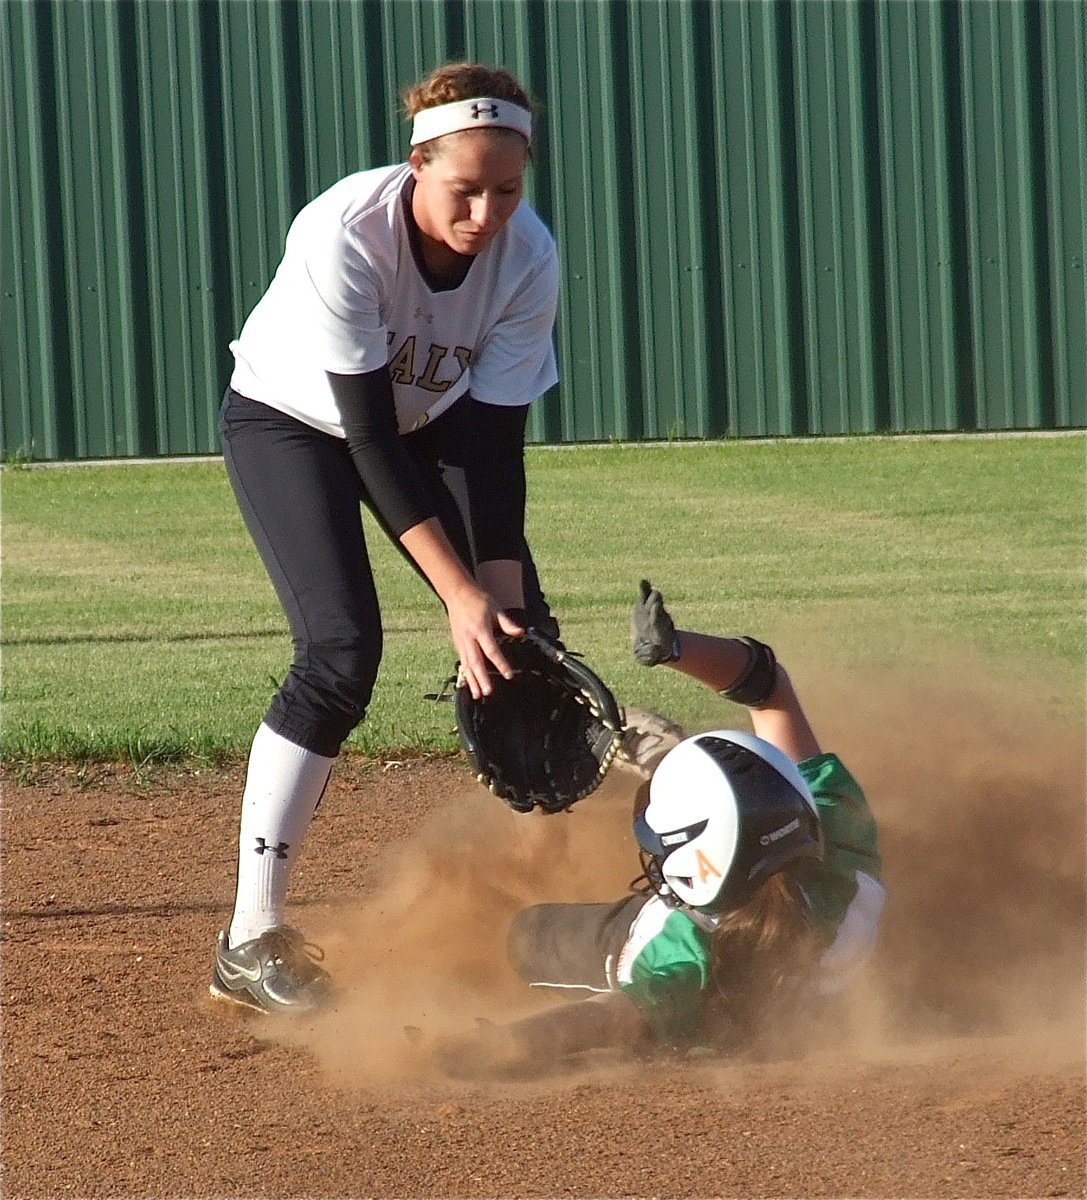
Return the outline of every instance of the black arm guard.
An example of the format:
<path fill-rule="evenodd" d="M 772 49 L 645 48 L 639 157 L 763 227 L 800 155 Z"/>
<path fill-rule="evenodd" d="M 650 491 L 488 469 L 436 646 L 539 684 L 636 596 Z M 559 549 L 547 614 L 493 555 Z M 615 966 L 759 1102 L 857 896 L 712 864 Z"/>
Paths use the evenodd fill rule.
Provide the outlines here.
<path fill-rule="evenodd" d="M 775 654 L 769 646 L 749 637 L 742 637 L 737 639 L 749 648 L 749 661 L 747 667 L 734 684 L 719 693 L 726 698 L 750 708 L 762 707 L 774 691 L 777 681 L 777 667 Z"/>

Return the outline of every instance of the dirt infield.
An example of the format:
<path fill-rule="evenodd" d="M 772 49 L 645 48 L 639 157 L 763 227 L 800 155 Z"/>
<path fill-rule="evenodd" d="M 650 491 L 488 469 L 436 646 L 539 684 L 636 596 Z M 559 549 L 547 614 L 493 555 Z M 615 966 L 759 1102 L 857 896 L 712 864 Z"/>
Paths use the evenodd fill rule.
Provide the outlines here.
<path fill-rule="evenodd" d="M 848 754 L 880 819 L 890 899 L 883 942 L 868 979 L 850 999 L 846 1036 L 822 1035 L 803 1058 L 759 1063 L 690 1059 L 661 1071 L 602 1058 L 535 1082 L 462 1084 L 436 1076 L 402 1032 L 408 1023 L 438 1030 L 529 1009 L 501 959 L 505 921 L 524 900 L 611 897 L 635 874 L 623 832 L 632 784 L 620 775 L 565 817 L 519 819 L 470 781 L 459 761 L 339 765 L 292 885 L 290 918 L 321 945 L 346 998 L 339 1013 L 292 1032 L 221 1010 L 205 997 L 211 945 L 231 900 L 240 772 L 136 774 L 116 767 L 9 772 L 3 790 L 2 1193 L 5 1197 L 843 1196 L 946 1197 L 1085 1196 L 1083 733 L 1028 727 L 994 703 L 968 724 L 943 721 L 929 691 L 914 701 L 900 693 L 871 716 L 894 733 L 896 750 Z"/>

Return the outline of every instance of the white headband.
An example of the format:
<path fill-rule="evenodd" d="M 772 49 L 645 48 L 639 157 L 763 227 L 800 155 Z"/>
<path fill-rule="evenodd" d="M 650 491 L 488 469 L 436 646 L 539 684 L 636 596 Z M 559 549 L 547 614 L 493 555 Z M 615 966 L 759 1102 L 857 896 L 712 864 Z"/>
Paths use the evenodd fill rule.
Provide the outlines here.
<path fill-rule="evenodd" d="M 415 115 L 410 143 L 413 146 L 453 132 L 486 127 L 514 129 L 530 141 L 532 129 L 532 115 L 519 105 L 500 99 L 484 97 L 457 101 L 424 109 Z"/>

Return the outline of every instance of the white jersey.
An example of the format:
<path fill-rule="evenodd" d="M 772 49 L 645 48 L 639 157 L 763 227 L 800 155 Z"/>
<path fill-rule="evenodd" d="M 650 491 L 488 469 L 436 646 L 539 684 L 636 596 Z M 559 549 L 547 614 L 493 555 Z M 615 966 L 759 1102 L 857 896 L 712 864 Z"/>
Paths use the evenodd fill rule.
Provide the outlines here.
<path fill-rule="evenodd" d="M 520 406 L 535 400 L 558 381 L 552 336 L 558 292 L 558 261 L 553 237 L 524 201 L 490 244 L 474 258 L 465 280 L 454 290 L 432 291 L 418 268 L 410 243 L 401 194 L 412 168 L 405 164 L 356 173 L 338 182 L 300 211 L 287 234 L 284 256 L 269 287 L 230 346 L 236 361 L 230 384 L 236 391 L 333 435 L 345 436 L 326 373 L 358 374 L 389 366 L 400 433 L 421 428 L 470 390 L 476 399 L 490 404 Z"/>

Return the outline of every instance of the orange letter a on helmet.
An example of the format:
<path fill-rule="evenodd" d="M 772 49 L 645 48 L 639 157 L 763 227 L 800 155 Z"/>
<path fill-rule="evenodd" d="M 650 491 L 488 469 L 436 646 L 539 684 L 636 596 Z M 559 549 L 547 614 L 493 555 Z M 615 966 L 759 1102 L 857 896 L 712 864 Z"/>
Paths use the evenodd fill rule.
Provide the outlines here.
<path fill-rule="evenodd" d="M 711 874 L 721 879 L 721 874 L 705 855 L 701 850 L 696 850 L 696 858 L 699 868 L 699 879 L 703 884 Z"/>

